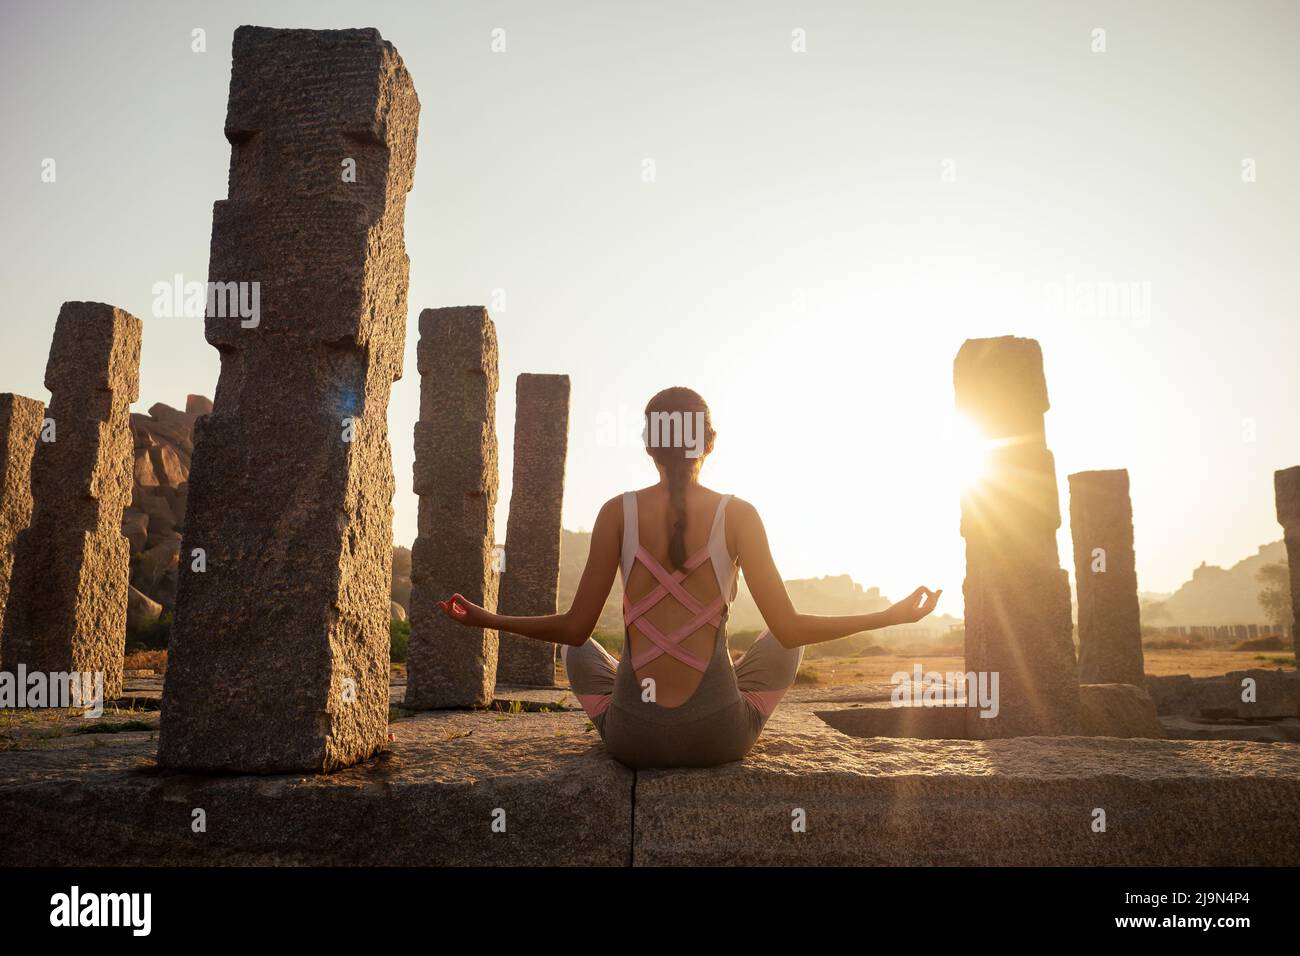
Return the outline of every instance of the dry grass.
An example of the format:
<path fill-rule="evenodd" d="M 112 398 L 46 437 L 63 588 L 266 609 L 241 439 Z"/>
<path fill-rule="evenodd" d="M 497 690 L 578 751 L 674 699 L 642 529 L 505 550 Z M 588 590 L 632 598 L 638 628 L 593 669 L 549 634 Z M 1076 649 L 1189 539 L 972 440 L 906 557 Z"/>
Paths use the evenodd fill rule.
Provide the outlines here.
<path fill-rule="evenodd" d="M 1144 650 L 1145 671 L 1149 675 L 1171 675 L 1186 674 L 1198 677 L 1222 675 L 1229 672 L 1257 668 L 1275 669 L 1279 667 L 1294 667 L 1294 655 L 1277 653 L 1263 654 L 1256 650 L 1239 650 L 1228 648 L 1201 648 L 1195 649 Z"/>
<path fill-rule="evenodd" d="M 168 653 L 164 650 L 141 650 L 130 653 L 125 656 L 124 669 L 128 671 L 137 670 L 151 670 L 160 675 L 165 674 Z"/>

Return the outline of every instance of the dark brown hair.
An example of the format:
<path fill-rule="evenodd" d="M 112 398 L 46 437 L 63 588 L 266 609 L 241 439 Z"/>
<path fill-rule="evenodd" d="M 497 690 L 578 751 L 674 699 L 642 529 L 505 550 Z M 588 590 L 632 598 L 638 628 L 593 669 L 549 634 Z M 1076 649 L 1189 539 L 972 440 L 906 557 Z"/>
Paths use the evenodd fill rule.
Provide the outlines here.
<path fill-rule="evenodd" d="M 688 388 L 678 386 L 663 390 L 652 397 L 645 408 L 645 444 L 650 455 L 665 472 L 670 497 L 669 562 L 674 569 L 683 569 L 687 560 L 685 534 L 687 517 L 685 495 L 687 485 L 713 447 L 716 437 L 707 403 L 698 393 Z"/>

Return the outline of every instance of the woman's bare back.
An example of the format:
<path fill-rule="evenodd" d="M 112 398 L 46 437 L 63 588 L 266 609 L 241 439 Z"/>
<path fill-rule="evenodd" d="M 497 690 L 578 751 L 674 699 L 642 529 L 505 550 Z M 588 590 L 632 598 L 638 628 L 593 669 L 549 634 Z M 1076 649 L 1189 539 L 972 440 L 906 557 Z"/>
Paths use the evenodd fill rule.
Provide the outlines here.
<path fill-rule="evenodd" d="M 671 574 L 674 570 L 668 557 L 673 511 L 667 490 L 662 484 L 637 490 L 638 541 Z M 702 680 L 703 673 L 664 653 L 635 671 L 638 682 L 653 679 L 654 701 L 663 707 L 676 707 L 690 698 Z M 685 550 L 689 558 L 707 547 L 713 523 L 722 495 L 695 482 L 685 488 L 686 509 Z M 670 633 L 689 623 L 696 614 L 669 596 L 645 612 L 644 618 L 662 633 Z M 706 560 L 683 578 L 682 587 L 706 606 L 719 596 L 719 585 L 712 561 Z M 633 563 L 626 586 L 627 598 L 634 604 L 658 587 L 658 579 L 638 560 Z M 717 627 L 707 622 L 685 639 L 681 646 L 697 657 L 707 660 L 712 656 Z M 653 644 L 633 623 L 628 629 L 630 646 L 626 651 L 635 656 L 653 648 Z M 734 564 L 737 553 L 734 530 L 728 529 L 727 551 Z"/>

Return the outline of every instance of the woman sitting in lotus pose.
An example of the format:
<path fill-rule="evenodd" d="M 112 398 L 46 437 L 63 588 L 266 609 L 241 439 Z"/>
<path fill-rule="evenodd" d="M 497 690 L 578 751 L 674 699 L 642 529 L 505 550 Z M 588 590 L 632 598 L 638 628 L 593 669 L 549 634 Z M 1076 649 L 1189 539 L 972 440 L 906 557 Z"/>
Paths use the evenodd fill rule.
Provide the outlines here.
<path fill-rule="evenodd" d="M 570 610 L 540 617 L 494 614 L 456 594 L 439 605 L 456 622 L 558 643 L 572 689 L 615 759 L 632 768 L 711 766 L 740 759 L 749 752 L 770 715 L 793 682 L 805 647 L 863 631 L 920 620 L 933 610 L 941 592 L 921 588 L 883 612 L 837 616 L 804 615 L 794 609 L 772 557 L 759 513 L 747 501 L 707 489 L 697 479 L 716 438 L 705 401 L 691 389 L 674 387 L 655 394 L 646 407 L 646 445 L 660 475 L 657 484 L 610 499 L 596 517 L 589 556 Z M 726 628 L 729 605 L 734 599 L 740 569 L 768 628 L 734 666 L 728 654 Z M 625 640 L 620 660 L 614 660 L 591 636 L 618 570 L 623 575 Z"/>

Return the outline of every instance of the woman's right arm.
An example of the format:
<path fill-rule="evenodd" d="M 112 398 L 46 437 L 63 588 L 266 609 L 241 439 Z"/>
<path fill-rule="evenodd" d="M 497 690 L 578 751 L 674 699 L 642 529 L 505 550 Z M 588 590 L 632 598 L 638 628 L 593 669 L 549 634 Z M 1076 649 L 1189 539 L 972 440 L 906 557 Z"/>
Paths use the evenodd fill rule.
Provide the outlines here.
<path fill-rule="evenodd" d="M 767 626 L 782 645 L 791 648 L 830 641 L 864 631 L 918 621 L 932 612 L 943 590 L 932 591 L 923 587 L 884 611 L 854 615 L 813 615 L 800 613 L 794 608 L 771 554 L 764 526 L 755 508 L 741 499 L 734 499 L 728 507 L 728 517 L 737 529 L 738 559 L 748 587 Z"/>

